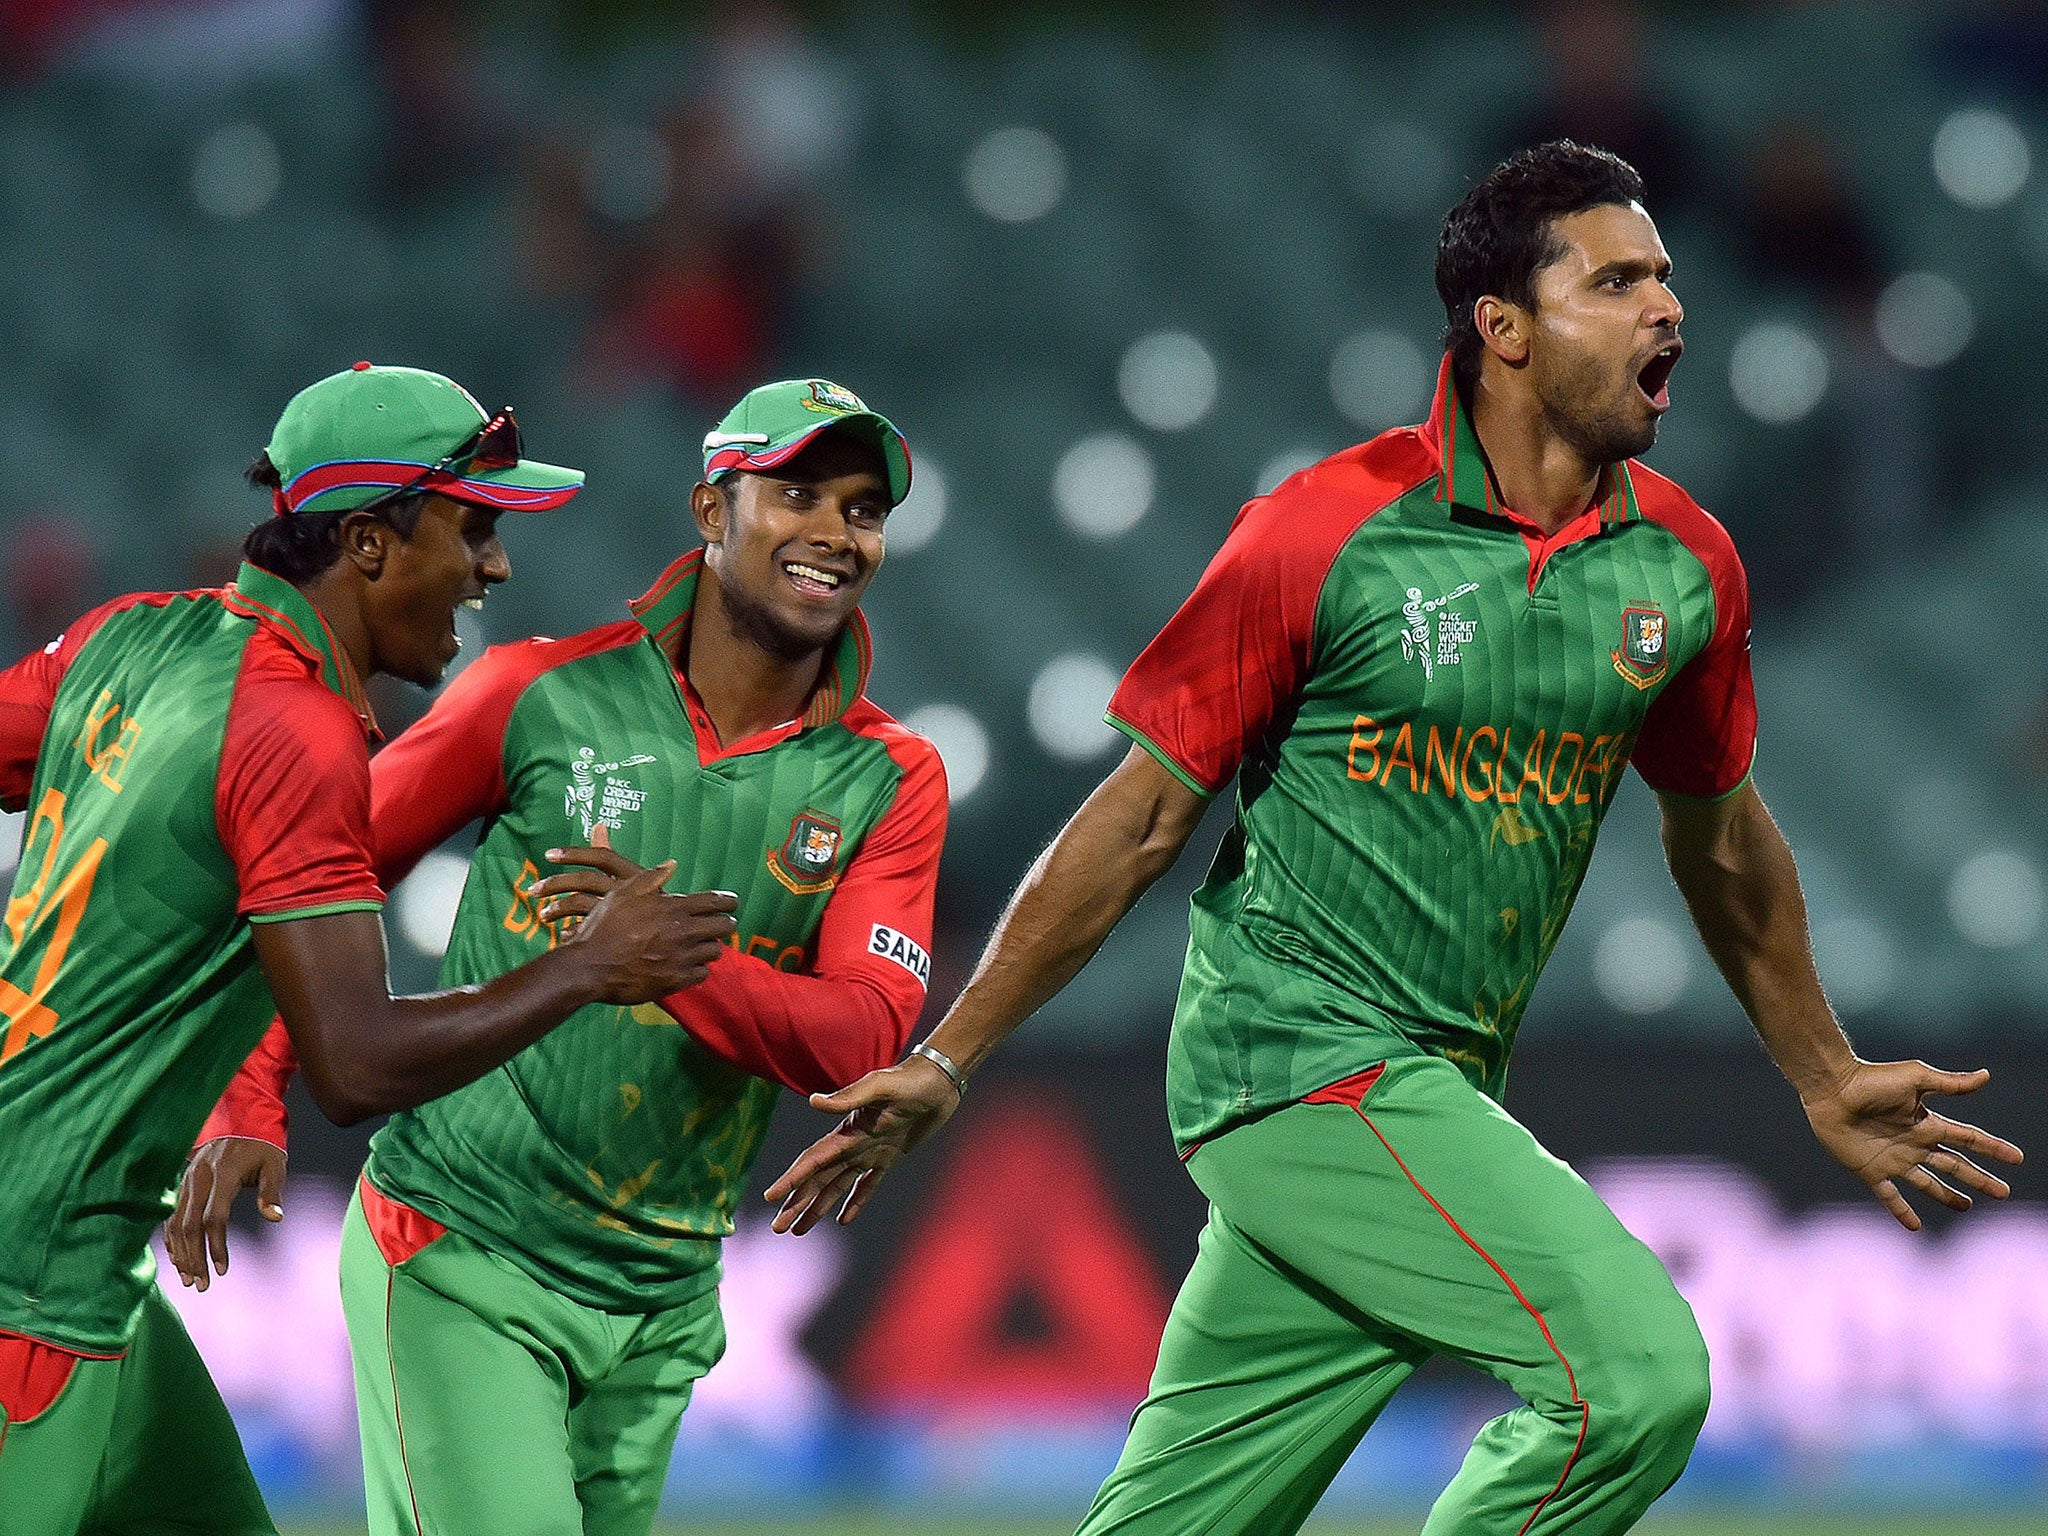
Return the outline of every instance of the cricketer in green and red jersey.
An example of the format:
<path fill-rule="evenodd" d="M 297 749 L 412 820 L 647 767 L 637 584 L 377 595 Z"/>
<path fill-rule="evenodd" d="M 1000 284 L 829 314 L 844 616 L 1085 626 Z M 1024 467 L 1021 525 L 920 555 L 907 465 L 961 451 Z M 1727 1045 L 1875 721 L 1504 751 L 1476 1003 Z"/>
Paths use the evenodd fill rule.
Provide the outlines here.
<path fill-rule="evenodd" d="M 882 559 L 884 519 L 909 488 L 910 456 L 896 428 L 839 385 L 800 379 L 756 388 L 711 433 L 691 506 L 705 546 L 675 562 L 623 620 L 564 640 L 531 640 L 488 651 L 371 768 L 377 875 L 391 883 L 467 822 L 484 819 L 441 978 L 451 987 L 489 979 L 556 944 L 564 918 L 588 908 L 571 875 L 534 886 L 553 849 L 607 832 L 623 856 L 677 859 L 680 878 L 737 891 L 739 931 L 701 984 L 649 1008 L 593 1007 L 480 1082 L 394 1118 L 376 1137 L 344 1233 L 342 1287 L 355 1365 L 373 1533 L 646 1533 L 692 1385 L 720 1356 L 719 1253 L 781 1084 L 808 1094 L 897 1059 L 922 1005 L 947 791 L 936 750 L 865 698 L 870 642 L 856 603 Z M 203 1148 L 173 1232 L 173 1256 L 198 1279 L 237 1188 L 281 1177 L 289 1045 L 274 1033 L 224 1099 Z"/>
<path fill-rule="evenodd" d="M 1137 744 L 1029 874 L 968 987 L 924 1048 L 934 1052 L 814 1102 L 849 1117 L 770 1188 L 784 1229 L 857 1211 L 883 1169 L 951 1114 L 963 1075 L 1078 970 L 1235 775 L 1237 816 L 1193 905 L 1189 951 L 1168 1053 L 1172 1130 L 1212 1213 L 1123 1454 L 1081 1528 L 1089 1534 L 1295 1531 L 1395 1388 L 1433 1352 L 1464 1360 L 1510 1385 L 1527 1404 L 1487 1425 L 1424 1527 L 1429 1536 L 1595 1536 L 1627 1529 L 1683 1469 L 1708 1405 L 1707 1355 L 1689 1310 L 1652 1254 L 1500 1105 L 1515 1028 L 1580 886 L 1602 816 L 1629 761 L 1659 794 L 1669 863 L 1705 941 L 1828 1147 L 1913 1228 L 1907 1187 L 1955 1207 L 2008 1189 L 1965 1154 L 2019 1160 L 2016 1148 L 1923 1109 L 1922 1095 L 1972 1091 L 1986 1076 L 1856 1058 L 1815 978 L 1792 857 L 1749 780 L 1755 737 L 1745 577 L 1725 531 L 1674 484 L 1637 463 L 1667 406 L 1682 314 L 1637 174 L 1612 155 L 1558 142 L 1516 155 L 1477 185 L 1446 221 L 1436 265 L 1449 346 L 1430 420 L 1333 455 L 1246 507 L 1190 599 L 1129 670 L 1108 715 Z"/>
<path fill-rule="evenodd" d="M 575 942 L 482 990 L 394 1000 L 388 994 L 370 832 L 366 676 L 381 671 L 431 685 L 455 653 L 454 610 L 510 574 L 494 525 L 501 510 L 559 507 L 580 489 L 582 474 L 524 459 L 509 411 L 491 419 L 452 381 L 426 372 L 361 364 L 303 390 L 286 408 L 252 477 L 271 487 L 276 517 L 250 534 L 238 578 L 224 590 L 131 594 L 99 607 L 0 677 L 0 803 L 30 811 L 0 963 L 0 1139 L 9 1159 L 0 1187 L 0 1526 L 11 1536 L 144 1531 L 272 1532 L 228 1414 L 155 1280 L 147 1243 L 207 1110 L 277 1010 L 290 1025 L 320 1106 L 341 1120 L 398 1109 L 477 1077 L 588 1003 L 659 998 L 703 971 L 732 925 L 719 900 L 659 896 L 660 870 L 632 877 L 628 900 L 578 929 Z"/>

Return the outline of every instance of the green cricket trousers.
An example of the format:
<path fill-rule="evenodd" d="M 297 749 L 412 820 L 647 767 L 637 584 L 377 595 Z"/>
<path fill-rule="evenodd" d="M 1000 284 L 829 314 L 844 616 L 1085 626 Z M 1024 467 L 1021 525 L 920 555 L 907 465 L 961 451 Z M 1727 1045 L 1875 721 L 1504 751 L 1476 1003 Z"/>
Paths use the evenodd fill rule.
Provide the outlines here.
<path fill-rule="evenodd" d="M 1221 1134 L 1192 1152 L 1187 1168 L 1212 1205 L 1197 1257 L 1168 1319 L 1150 1392 L 1135 1414 L 1123 1454 L 1080 1528 L 1084 1536 L 1269 1536 L 1296 1531 L 1394 1391 L 1427 1356 L 1441 1352 L 1485 1371 L 1512 1388 L 1525 1404 L 1486 1425 L 1425 1523 L 1423 1536 L 1602 1536 L 1627 1530 L 1684 1469 L 1708 1406 L 1707 1352 L 1689 1308 L 1654 1255 L 1628 1232 L 1587 1184 L 1446 1060 L 1398 1059 Z"/>
<path fill-rule="evenodd" d="M 0 1334 L 0 1536 L 276 1536 L 231 1418 L 172 1304 L 154 1284 L 145 1297 L 134 1335 L 120 1356 L 84 1356 L 9 1334 Z"/>
<path fill-rule="evenodd" d="M 680 1421 L 695 1383 L 718 1359 L 726 1342 L 715 1289 L 681 1306 L 640 1314 L 615 1314 L 573 1302 L 493 1251 L 378 1192 L 364 1179 L 345 1219 L 341 1258 L 342 1299 L 354 1363 L 371 1536 L 648 1536 Z"/>

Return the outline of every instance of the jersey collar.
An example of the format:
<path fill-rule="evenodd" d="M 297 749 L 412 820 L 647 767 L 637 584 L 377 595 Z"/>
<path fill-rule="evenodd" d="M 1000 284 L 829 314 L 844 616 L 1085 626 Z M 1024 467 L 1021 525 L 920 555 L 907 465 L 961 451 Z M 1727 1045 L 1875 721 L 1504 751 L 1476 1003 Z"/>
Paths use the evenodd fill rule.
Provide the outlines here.
<path fill-rule="evenodd" d="M 644 595 L 628 604 L 630 610 L 672 663 L 679 662 L 691 617 L 704 557 L 702 548 L 689 552 L 670 565 Z M 864 616 L 857 608 L 844 628 L 829 663 L 800 721 L 807 728 L 836 722 L 864 693 L 872 661 L 871 637 Z"/>
<path fill-rule="evenodd" d="M 231 585 L 223 589 L 222 602 L 230 612 L 267 622 L 280 632 L 290 645 L 316 666 L 322 682 L 352 707 L 370 740 L 380 737 L 364 685 L 338 640 L 314 604 L 293 583 L 245 561 Z"/>
<path fill-rule="evenodd" d="M 1422 428 L 1422 437 L 1441 465 L 1435 500 L 1515 520 L 1515 515 L 1498 500 L 1468 413 L 1453 382 L 1451 356 L 1442 358 L 1430 419 Z M 1627 461 L 1605 467 L 1595 493 L 1602 528 L 1611 528 L 1641 517 Z"/>

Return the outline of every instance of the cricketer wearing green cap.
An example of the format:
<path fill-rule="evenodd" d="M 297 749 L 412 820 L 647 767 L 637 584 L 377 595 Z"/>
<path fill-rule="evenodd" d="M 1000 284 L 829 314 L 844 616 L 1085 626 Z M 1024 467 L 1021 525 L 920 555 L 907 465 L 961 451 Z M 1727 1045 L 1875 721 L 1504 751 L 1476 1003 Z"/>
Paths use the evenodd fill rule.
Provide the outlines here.
<path fill-rule="evenodd" d="M 602 908 L 528 964 L 470 991 L 390 997 L 371 835 L 366 678 L 382 671 L 431 685 L 455 653 L 453 612 L 510 574 L 495 522 L 508 497 L 536 509 L 568 500 L 581 476 L 523 460 L 509 411 L 490 418 L 445 377 L 363 365 L 315 384 L 292 400 L 251 477 L 272 490 L 275 514 L 251 532 L 237 579 L 219 591 L 128 594 L 96 609 L 0 676 L 0 804 L 29 818 L 4 922 L 10 946 L 0 965 L 0 1137 L 9 1165 L 0 1187 L 0 1527 L 10 1536 L 148 1532 L 270 1533 L 273 1529 L 222 1401 L 156 1281 L 148 1244 L 209 1105 L 280 1010 L 320 1108 L 342 1123 L 406 1108 L 475 1080 L 588 1004 L 647 1002 L 698 979 L 732 927 L 729 898 L 662 895 L 669 868 L 634 873 Z"/>
<path fill-rule="evenodd" d="M 564 505 L 583 487 L 583 472 L 523 459 L 520 433 L 509 407 L 492 416 L 454 380 L 423 370 L 359 362 L 295 395 L 278 421 L 265 453 L 280 477 L 273 504 L 278 513 L 353 511 L 404 492 L 430 492 L 492 511 L 549 511 Z"/>
<path fill-rule="evenodd" d="M 887 516 L 909 488 L 910 455 L 896 427 L 838 384 L 802 379 L 754 389 L 710 433 L 688 508 L 701 544 L 673 562 L 621 620 L 572 637 L 493 647 L 372 765 L 376 874 L 388 884 L 468 822 L 483 821 L 441 977 L 451 988 L 478 984 L 554 947 L 601 890 L 645 861 L 675 857 L 682 882 L 737 892 L 739 929 L 702 984 L 646 1007 L 595 1006 L 485 1079 L 392 1119 L 376 1138 L 344 1230 L 341 1287 L 354 1358 L 372 1532 L 646 1536 L 683 1410 L 725 1343 L 717 1296 L 721 1249 L 780 1087 L 809 1093 L 898 1058 L 922 1004 L 947 797 L 938 753 L 864 696 L 871 646 L 857 603 L 882 560 Z M 291 1042 L 274 1030 L 221 1101 L 170 1228 L 172 1258 L 198 1284 L 238 1187 L 281 1184 Z M 535 885 L 551 849 L 601 838 L 618 852 L 576 854 L 588 870 Z"/>

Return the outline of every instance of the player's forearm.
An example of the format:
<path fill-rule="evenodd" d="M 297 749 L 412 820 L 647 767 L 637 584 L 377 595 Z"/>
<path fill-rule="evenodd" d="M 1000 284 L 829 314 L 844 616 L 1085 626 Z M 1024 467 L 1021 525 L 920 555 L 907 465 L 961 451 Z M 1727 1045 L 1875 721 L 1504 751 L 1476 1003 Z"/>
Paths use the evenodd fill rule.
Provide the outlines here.
<path fill-rule="evenodd" d="M 565 946 L 486 983 L 415 997 L 393 998 L 388 994 L 381 937 L 373 914 L 355 914 L 367 920 L 372 941 L 357 923 L 325 945 L 313 930 L 343 921 L 337 918 L 263 926 L 255 929 L 260 958 L 301 1061 L 309 1093 L 327 1117 L 343 1125 L 414 1106 L 465 1085 L 497 1067 L 579 1009 L 602 998 L 601 969 L 576 945 Z"/>
<path fill-rule="evenodd" d="M 929 1039 L 965 1072 L 970 1072 L 1023 1020 L 1058 993 L 1095 954 L 1114 927 L 1156 879 L 1172 865 L 1200 818 L 1204 803 L 1164 772 L 1141 748 L 1132 754 L 1094 793 L 1031 868 L 1010 901 L 968 984 Z"/>
<path fill-rule="evenodd" d="M 1709 953 L 1752 1022 L 1771 1057 L 1804 1100 L 1839 1081 L 1857 1059 L 1824 994 L 1811 951 L 1805 904 L 1791 850 L 1753 788 L 1745 788 L 1722 816 L 1665 816 L 1665 843 L 1670 865 Z"/>
<path fill-rule="evenodd" d="M 389 1024 L 380 1032 L 372 1057 L 379 1076 L 379 1092 L 369 1114 L 388 1113 L 422 1103 L 460 1087 L 496 1068 L 579 1010 L 604 999 L 599 972 L 572 948 L 557 949 L 484 984 L 432 994 L 392 999 Z"/>

